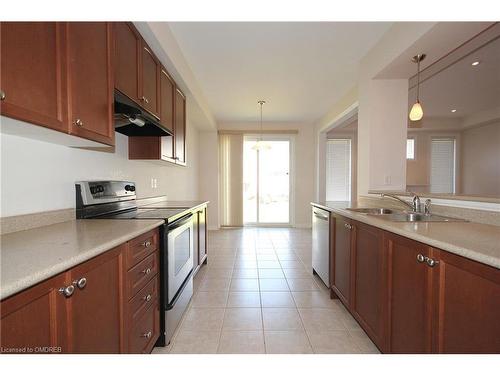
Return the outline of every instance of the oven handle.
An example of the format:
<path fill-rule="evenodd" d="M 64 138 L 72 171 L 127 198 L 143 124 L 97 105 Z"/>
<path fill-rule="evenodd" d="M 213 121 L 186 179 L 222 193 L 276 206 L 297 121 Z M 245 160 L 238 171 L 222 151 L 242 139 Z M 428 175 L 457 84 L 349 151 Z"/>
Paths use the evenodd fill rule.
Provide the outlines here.
<path fill-rule="evenodd" d="M 168 226 L 168 229 L 169 231 L 177 228 L 185 224 L 190 221 L 193 215 L 193 213 L 189 213 L 189 214 L 184 216 L 179 219 L 178 219 Z"/>

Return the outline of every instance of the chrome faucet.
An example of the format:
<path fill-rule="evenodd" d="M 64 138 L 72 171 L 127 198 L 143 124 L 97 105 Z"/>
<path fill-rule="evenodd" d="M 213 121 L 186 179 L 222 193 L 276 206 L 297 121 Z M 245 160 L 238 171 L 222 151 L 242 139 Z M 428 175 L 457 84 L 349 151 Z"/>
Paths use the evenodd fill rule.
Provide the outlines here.
<path fill-rule="evenodd" d="M 410 193 L 412 194 L 412 202 L 411 204 L 393 194 L 390 194 L 382 193 L 380 194 L 382 198 L 386 197 L 394 199 L 402 203 L 407 206 L 414 212 L 420 212 L 420 197 L 414 193 Z"/>

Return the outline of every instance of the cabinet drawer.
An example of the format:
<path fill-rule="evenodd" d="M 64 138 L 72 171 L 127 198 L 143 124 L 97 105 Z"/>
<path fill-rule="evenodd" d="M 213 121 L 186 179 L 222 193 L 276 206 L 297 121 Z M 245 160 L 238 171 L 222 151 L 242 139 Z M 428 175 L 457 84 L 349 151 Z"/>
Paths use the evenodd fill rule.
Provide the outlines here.
<path fill-rule="evenodd" d="M 129 246 L 126 253 L 126 265 L 127 269 L 129 269 L 157 250 L 158 248 L 158 231 L 156 228 L 155 230 L 148 232 L 137 237 L 129 241 Z"/>
<path fill-rule="evenodd" d="M 159 252 L 155 252 L 142 261 L 127 272 L 127 291 L 128 299 L 132 298 L 135 294 L 145 286 L 158 272 L 159 256 Z"/>
<path fill-rule="evenodd" d="M 135 295 L 129 303 L 129 319 L 131 324 L 134 325 L 138 318 L 147 310 L 152 306 L 158 303 L 159 276 L 157 275 L 142 289 Z"/>
<path fill-rule="evenodd" d="M 159 310 L 157 304 L 150 307 L 138 320 L 131 330 L 129 338 L 129 353 L 149 353 L 158 338 L 159 331 L 158 327 L 159 317 Z"/>

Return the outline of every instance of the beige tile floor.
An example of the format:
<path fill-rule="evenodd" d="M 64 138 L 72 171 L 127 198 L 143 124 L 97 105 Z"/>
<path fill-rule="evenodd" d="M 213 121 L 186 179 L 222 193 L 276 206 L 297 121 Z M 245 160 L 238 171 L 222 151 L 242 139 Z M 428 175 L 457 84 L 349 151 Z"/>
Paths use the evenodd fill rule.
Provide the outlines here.
<path fill-rule="evenodd" d="M 195 293 L 188 309 L 170 345 L 165 348 L 155 348 L 153 353 L 182 353 L 191 354 L 214 353 L 238 353 L 242 354 L 279 353 L 291 354 L 298 353 L 380 353 L 376 347 L 348 312 L 338 300 L 330 300 L 327 288 L 317 277 L 312 275 L 311 264 L 311 231 L 304 229 L 278 228 L 239 228 L 209 232 L 209 264 L 202 267 L 194 279 Z"/>

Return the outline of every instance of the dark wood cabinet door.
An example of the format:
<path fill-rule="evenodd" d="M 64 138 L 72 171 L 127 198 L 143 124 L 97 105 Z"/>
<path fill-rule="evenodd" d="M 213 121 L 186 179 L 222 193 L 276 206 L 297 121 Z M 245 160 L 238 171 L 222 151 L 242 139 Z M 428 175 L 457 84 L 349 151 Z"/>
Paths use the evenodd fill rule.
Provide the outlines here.
<path fill-rule="evenodd" d="M 115 36 L 114 63 L 115 77 L 114 75 L 115 88 L 136 102 L 139 100 L 139 65 L 141 42 L 140 36 L 132 24 L 125 22 L 117 22 L 115 25 Z"/>
<path fill-rule="evenodd" d="M 71 123 L 70 132 L 75 135 L 110 145 L 114 145 L 113 100 L 112 54 L 113 39 L 112 34 L 112 24 L 103 22 L 72 22 L 66 24 L 68 51 L 69 118 Z"/>
<path fill-rule="evenodd" d="M 175 153 L 175 158 L 177 163 L 185 165 L 186 163 L 186 100 L 184 95 L 181 91 L 177 89 L 175 95 L 175 135 L 174 139 L 175 145 L 174 149 Z"/>
<path fill-rule="evenodd" d="M 198 251 L 199 255 L 198 257 L 200 266 L 206 259 L 207 257 L 207 236 L 208 232 L 207 227 L 207 211 L 206 207 L 199 211 L 198 212 L 198 221 L 199 233 L 198 231 L 199 242 Z"/>
<path fill-rule="evenodd" d="M 65 61 L 65 30 L 62 24 L 54 22 L 1 22 L 0 27 L 1 40 L 0 53 L 0 89 L 3 93 L 4 98 L 0 103 L 0 113 L 3 115 L 68 133 Z"/>
<path fill-rule="evenodd" d="M 53 348 L 55 353 L 61 352 L 65 354 L 68 350 L 66 336 L 67 331 L 65 322 L 66 310 L 66 298 L 59 292 L 59 288 L 64 287 L 66 283 L 65 275 L 61 274 L 1 302 L 1 317 L 0 326 L 1 338 L 0 345 L 3 353 L 15 352 L 15 350 L 26 348 L 25 353 L 45 353 L 39 350 Z"/>
<path fill-rule="evenodd" d="M 338 215 L 334 214 L 334 242 L 332 271 L 333 269 L 332 288 L 335 293 L 342 301 L 346 306 L 350 306 L 351 300 L 351 224 L 350 220 Z"/>
<path fill-rule="evenodd" d="M 166 70 L 163 68 L 161 69 L 160 84 L 160 121 L 163 126 L 168 129 L 173 133 L 174 131 L 174 107 L 175 85 L 174 81 L 170 77 Z"/>
<path fill-rule="evenodd" d="M 387 298 L 386 294 L 387 280 L 387 274 L 386 253 L 383 240 L 383 231 L 377 228 L 361 223 L 352 221 L 352 224 L 355 228 L 355 239 L 352 254 L 354 264 L 352 281 L 353 285 L 352 311 L 359 322 L 379 348 L 385 351 L 386 345 L 386 310 Z"/>
<path fill-rule="evenodd" d="M 87 282 L 83 288 L 76 286 L 73 296 L 67 300 L 69 305 L 68 324 L 70 328 L 70 351 L 74 353 L 119 353 L 122 330 L 123 312 L 123 289 L 120 281 L 122 268 L 122 253 L 124 244 L 82 264 L 70 270 L 71 281 L 77 283 L 84 278 Z"/>
<path fill-rule="evenodd" d="M 441 250 L 435 250 L 434 258 L 440 262 L 433 268 L 434 276 L 434 299 L 433 334 L 434 352 L 441 353 L 500 353 L 500 270 Z"/>
<path fill-rule="evenodd" d="M 141 106 L 157 117 L 160 117 L 159 108 L 159 95 L 160 89 L 159 85 L 160 77 L 160 66 L 158 61 L 148 46 L 147 46 L 143 40 L 142 44 L 141 57 L 141 96 L 140 94 Z"/>
<path fill-rule="evenodd" d="M 429 247 L 418 242 L 386 232 L 385 241 L 388 253 L 388 291 L 389 295 L 388 318 L 389 353 L 429 353 L 431 349 L 431 287 L 430 283 L 432 270 L 425 262 L 421 262 L 421 256 L 426 257 L 431 256 Z M 419 256 L 420 262 L 416 257 Z"/>

